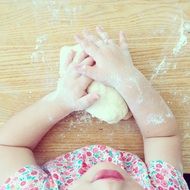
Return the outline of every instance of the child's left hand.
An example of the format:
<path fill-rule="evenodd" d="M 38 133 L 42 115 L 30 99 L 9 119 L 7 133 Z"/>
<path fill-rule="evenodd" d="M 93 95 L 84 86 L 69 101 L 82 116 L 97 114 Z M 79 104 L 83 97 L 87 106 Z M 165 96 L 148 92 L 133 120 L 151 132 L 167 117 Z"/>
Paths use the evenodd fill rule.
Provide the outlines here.
<path fill-rule="evenodd" d="M 69 109 L 70 113 L 74 111 L 84 110 L 85 109 L 92 105 L 99 97 L 99 95 L 95 93 L 89 94 L 86 93 L 88 86 L 92 83 L 92 79 L 89 78 L 79 74 L 76 70 L 75 68 L 76 64 L 83 63 L 85 64 L 83 65 L 93 65 L 94 61 L 91 57 L 90 57 L 84 52 L 81 53 L 78 60 L 75 59 L 76 52 L 72 51 L 71 51 L 68 56 L 63 67 L 64 73 L 64 77 L 59 79 L 57 87 L 57 90 L 47 96 L 48 99 L 54 100 L 55 103 L 62 109 L 66 108 Z"/>

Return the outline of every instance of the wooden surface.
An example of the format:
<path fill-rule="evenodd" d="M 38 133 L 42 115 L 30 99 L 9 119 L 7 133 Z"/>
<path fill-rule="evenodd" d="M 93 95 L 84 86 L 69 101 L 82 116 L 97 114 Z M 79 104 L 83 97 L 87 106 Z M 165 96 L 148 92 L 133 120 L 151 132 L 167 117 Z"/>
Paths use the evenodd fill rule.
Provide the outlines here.
<path fill-rule="evenodd" d="M 148 79 L 152 79 L 152 84 L 162 95 L 168 103 L 176 116 L 182 136 L 184 168 L 184 172 L 190 172 L 190 74 L 190 34 L 180 29 L 184 22 L 190 20 L 190 0 L 146 0 L 93 0 L 89 1 L 81 0 L 70 1 L 38 0 L 1 0 L 0 5 L 0 116 L 0 125 L 2 126 L 7 119 L 15 113 L 54 89 L 55 89 L 58 76 L 59 54 L 60 48 L 65 45 L 69 45 L 74 44 L 73 35 L 85 28 L 93 30 L 96 25 L 102 25 L 116 41 L 118 31 L 123 30 L 127 32 L 129 47 L 135 64 L 144 74 Z M 116 125 L 109 125 L 105 123 L 91 118 L 88 114 L 82 113 L 76 113 L 61 122 L 50 131 L 45 137 L 35 151 L 38 162 L 41 163 L 49 159 L 88 144 L 105 144 L 118 149 L 130 151 L 137 154 L 143 159 L 143 153 L 142 140 L 137 127 L 135 126 L 134 121 L 122 122 Z M 177 53 L 173 52 L 185 35 L 187 42 Z"/>

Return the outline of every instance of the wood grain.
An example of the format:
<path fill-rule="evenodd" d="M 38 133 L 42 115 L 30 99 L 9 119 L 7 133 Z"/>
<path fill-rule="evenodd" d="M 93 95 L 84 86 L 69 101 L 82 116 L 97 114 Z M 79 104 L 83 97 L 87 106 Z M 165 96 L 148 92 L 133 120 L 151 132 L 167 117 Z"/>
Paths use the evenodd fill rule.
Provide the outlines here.
<path fill-rule="evenodd" d="M 55 0 L 1 0 L 0 5 L 0 77 L 0 123 L 2 127 L 5 121 L 12 115 L 51 91 L 55 88 L 58 76 L 59 56 L 59 51 L 62 46 L 74 44 L 73 35 L 85 28 L 94 31 L 95 26 L 102 25 L 109 32 L 113 39 L 117 41 L 119 29 L 127 32 L 129 47 L 135 64 L 149 80 L 152 77 L 161 62 L 165 59 L 166 63 L 152 81 L 153 86 L 158 90 L 167 102 L 176 116 L 182 136 L 184 168 L 184 172 L 190 172 L 190 74 L 190 34 L 186 32 L 188 43 L 181 49 L 178 55 L 174 56 L 172 52 L 179 41 L 180 37 L 179 29 L 183 21 L 190 20 L 190 4 L 189 0 L 161 0 L 157 1 L 151 0 L 103 0 L 90 0 L 92 1 L 78 0 L 69 1 Z M 126 150 L 137 154 L 143 159 L 143 149 L 141 136 L 135 122 L 131 120 L 127 122 L 123 121 L 116 125 L 110 125 L 91 118 L 87 113 L 74 113 L 55 126 L 43 139 L 35 151 L 35 153 L 38 163 L 42 163 L 61 154 L 89 144 L 105 144 L 121 150 Z"/>

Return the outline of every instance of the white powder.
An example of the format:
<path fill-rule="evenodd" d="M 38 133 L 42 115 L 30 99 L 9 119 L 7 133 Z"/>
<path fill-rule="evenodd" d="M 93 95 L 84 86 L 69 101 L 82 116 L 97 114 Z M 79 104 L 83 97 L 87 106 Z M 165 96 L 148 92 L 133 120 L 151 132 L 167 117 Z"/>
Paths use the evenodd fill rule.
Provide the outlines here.
<path fill-rule="evenodd" d="M 186 95 L 183 95 L 182 98 L 182 103 L 186 103 L 189 104 L 190 102 L 190 96 Z"/>
<path fill-rule="evenodd" d="M 190 138 L 190 134 L 189 133 L 185 133 L 187 134 L 184 134 L 183 139 L 185 140 Z"/>
<path fill-rule="evenodd" d="M 166 115 L 167 118 L 173 118 L 174 116 L 172 112 L 168 112 Z"/>
<path fill-rule="evenodd" d="M 51 18 L 53 23 L 58 23 L 58 22 L 60 19 L 60 13 L 61 3 L 59 3 L 54 0 L 49 0 L 47 1 L 48 5 L 47 6 L 49 11 L 50 11 L 52 18 Z"/>
<path fill-rule="evenodd" d="M 142 95 L 140 95 L 137 100 L 137 104 L 141 104 L 142 103 L 144 99 Z"/>
<path fill-rule="evenodd" d="M 80 122 L 85 123 L 91 123 L 92 122 L 92 118 L 91 115 L 85 112 L 84 112 L 82 116 L 81 114 L 80 121 Z"/>
<path fill-rule="evenodd" d="M 88 124 L 88 126 L 91 126 L 92 124 L 92 119 L 91 115 L 84 111 L 78 111 L 80 112 L 75 112 L 74 116 L 73 114 L 73 118 L 71 121 L 70 120 L 69 127 L 74 128 L 76 128 L 78 125 L 83 124 Z M 81 128 L 80 131 L 82 130 Z"/>
<path fill-rule="evenodd" d="M 147 118 L 147 123 L 150 124 L 158 125 L 164 123 L 165 121 L 162 115 L 156 114 L 152 114 L 152 113 L 148 115 Z"/>
<path fill-rule="evenodd" d="M 67 5 L 66 3 L 64 6 L 64 11 L 65 15 L 69 17 L 70 21 L 70 23 L 69 21 L 70 25 L 72 25 L 75 18 L 76 20 L 76 18 L 78 17 L 76 17 L 79 12 L 82 12 L 80 11 L 84 8 L 83 7 L 82 5 L 75 6 L 75 7 Z"/>
<path fill-rule="evenodd" d="M 174 89 L 170 91 L 170 95 L 171 93 L 172 95 L 180 98 L 182 104 L 183 103 L 184 105 L 188 105 L 186 106 L 190 105 L 190 96 L 186 94 L 184 94 L 178 90 L 176 89 Z"/>
<path fill-rule="evenodd" d="M 36 39 L 36 45 L 35 49 L 37 50 L 43 48 L 44 45 L 47 40 L 47 34 L 45 34 L 38 36 Z"/>
<path fill-rule="evenodd" d="M 47 36 L 48 35 L 44 34 L 39 36 L 36 38 L 36 43 L 34 52 L 32 52 L 31 59 L 31 63 L 41 62 L 45 63 L 47 62 L 46 60 L 45 51 L 43 50 L 44 48 L 45 43 L 47 40 Z"/>
<path fill-rule="evenodd" d="M 32 51 L 31 59 L 31 63 L 43 62 L 44 64 L 46 61 L 45 55 L 44 51 L 34 51 L 33 53 Z"/>
<path fill-rule="evenodd" d="M 71 16 L 73 16 L 80 12 L 82 9 L 83 8 L 82 5 L 79 5 L 74 7 L 72 6 L 68 7 L 70 6 L 65 6 L 64 9 L 65 14 Z"/>
<path fill-rule="evenodd" d="M 132 82 L 133 84 L 137 89 L 139 94 L 138 95 L 136 102 L 137 104 L 141 104 L 144 100 L 143 94 L 136 79 L 137 78 L 132 77 L 131 76 L 128 80 Z"/>
<path fill-rule="evenodd" d="M 32 91 L 30 90 L 28 92 L 29 96 L 28 96 L 30 100 L 32 97 Z"/>
<path fill-rule="evenodd" d="M 48 120 L 51 124 L 53 122 L 53 118 L 50 116 L 49 115 Z"/>
<path fill-rule="evenodd" d="M 190 122 L 187 122 L 186 124 L 187 125 L 185 126 L 190 128 Z"/>
<path fill-rule="evenodd" d="M 186 21 L 184 24 L 184 30 L 189 33 L 190 33 L 190 21 Z"/>
<path fill-rule="evenodd" d="M 161 36 L 165 34 L 165 29 L 163 28 L 157 28 L 159 29 L 154 29 L 153 32 L 150 32 L 154 35 L 152 36 Z"/>
<path fill-rule="evenodd" d="M 184 24 L 184 20 L 182 17 L 181 24 L 179 30 L 179 36 L 180 34 L 179 39 L 176 45 L 173 49 L 173 55 L 176 56 L 180 53 L 181 49 L 187 44 L 187 36 L 185 34 Z"/>
<path fill-rule="evenodd" d="M 156 67 L 155 66 L 154 72 L 151 77 L 150 80 L 151 81 L 160 74 L 162 74 L 166 73 L 166 69 L 167 70 L 169 65 L 170 65 L 167 61 L 167 57 L 165 56 L 162 60 L 160 64 Z"/>

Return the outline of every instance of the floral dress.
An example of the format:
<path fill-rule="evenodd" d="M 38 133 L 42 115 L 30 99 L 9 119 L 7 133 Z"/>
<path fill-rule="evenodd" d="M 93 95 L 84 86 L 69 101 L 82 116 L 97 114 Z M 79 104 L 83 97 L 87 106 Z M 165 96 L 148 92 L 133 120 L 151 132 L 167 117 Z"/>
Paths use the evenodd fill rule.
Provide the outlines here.
<path fill-rule="evenodd" d="M 169 164 L 161 160 L 156 160 L 149 163 L 145 164 L 140 158 L 133 154 L 128 152 L 120 151 L 114 149 L 103 145 L 90 145 L 58 157 L 57 158 L 46 163 L 42 166 L 38 166 L 28 165 L 22 168 L 16 172 L 14 176 L 8 178 L 2 186 L 0 186 L 0 190 L 20 190 L 18 189 L 27 190 L 67 190 L 69 185 L 71 185 L 74 181 L 78 179 L 91 167 L 96 164 L 100 162 L 110 162 L 114 164 L 118 165 L 123 169 L 145 189 L 148 190 L 188 190 L 188 187 L 183 177 L 182 173 L 177 170 Z"/>

